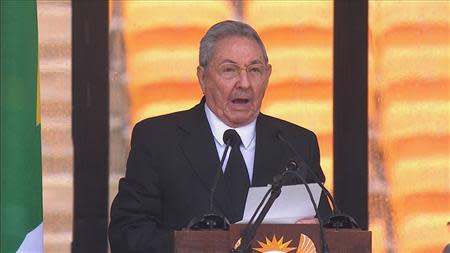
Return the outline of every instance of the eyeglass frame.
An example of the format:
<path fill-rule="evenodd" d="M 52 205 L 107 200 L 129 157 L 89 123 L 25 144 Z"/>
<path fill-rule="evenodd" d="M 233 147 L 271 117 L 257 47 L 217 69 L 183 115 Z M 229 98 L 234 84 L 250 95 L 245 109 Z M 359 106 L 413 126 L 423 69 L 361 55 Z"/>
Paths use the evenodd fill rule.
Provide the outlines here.
<path fill-rule="evenodd" d="M 270 66 L 270 64 L 264 63 L 252 63 L 246 66 L 242 67 L 239 65 L 233 62 L 224 62 L 215 67 L 215 69 L 223 79 L 230 80 L 237 77 L 241 75 L 242 71 L 245 70 L 246 74 L 249 75 L 249 67 L 257 65 L 259 65 L 263 66 L 263 69 L 264 71 L 261 76 L 262 78 L 266 73 L 267 75 L 267 71 Z M 219 70 L 221 66 L 225 65 L 226 64 L 227 64 L 235 66 L 239 70 L 237 74 L 231 77 L 225 77 L 221 74 Z M 201 67 L 207 68 L 210 66 L 203 66 Z"/>

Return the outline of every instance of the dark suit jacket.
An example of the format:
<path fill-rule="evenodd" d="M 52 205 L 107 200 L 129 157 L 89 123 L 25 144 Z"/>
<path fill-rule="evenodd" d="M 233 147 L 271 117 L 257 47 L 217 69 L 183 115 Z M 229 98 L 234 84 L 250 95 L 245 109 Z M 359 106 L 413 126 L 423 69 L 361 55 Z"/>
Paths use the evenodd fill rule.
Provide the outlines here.
<path fill-rule="evenodd" d="M 189 110 L 143 120 L 136 125 L 133 130 L 126 174 L 119 182 L 119 191 L 112 204 L 109 234 L 112 252 L 169 252 L 171 231 L 186 227 L 191 219 L 209 211 L 209 195 L 212 182 L 220 162 L 217 151 L 204 109 L 204 100 L 199 104 Z M 274 176 L 281 172 L 286 161 L 293 156 L 288 147 L 276 137 L 279 132 L 290 142 L 305 161 L 325 181 L 320 165 L 319 150 L 316 136 L 311 131 L 279 119 L 260 114 L 256 123 L 256 140 L 255 157 L 252 186 L 265 186 L 271 183 Z M 226 216 L 232 222 L 237 222 L 236 215 L 227 193 L 227 187 L 220 178 L 214 198 L 215 211 Z M 308 181 L 314 181 L 310 174 L 303 170 L 303 176 Z"/>

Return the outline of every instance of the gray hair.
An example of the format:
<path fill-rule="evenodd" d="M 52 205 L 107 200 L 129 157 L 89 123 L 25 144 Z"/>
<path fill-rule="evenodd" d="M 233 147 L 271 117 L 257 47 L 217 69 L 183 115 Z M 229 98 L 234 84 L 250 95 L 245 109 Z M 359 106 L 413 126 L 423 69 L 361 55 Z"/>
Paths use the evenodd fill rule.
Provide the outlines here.
<path fill-rule="evenodd" d="M 265 63 L 268 63 L 268 58 L 265 47 L 261 39 L 255 30 L 249 25 L 238 21 L 227 20 L 218 23 L 212 26 L 206 33 L 203 37 L 200 42 L 199 57 L 199 65 L 205 67 L 206 67 L 212 55 L 216 42 L 224 38 L 234 36 L 245 37 L 249 39 L 254 40 L 260 47 L 264 57 Z"/>

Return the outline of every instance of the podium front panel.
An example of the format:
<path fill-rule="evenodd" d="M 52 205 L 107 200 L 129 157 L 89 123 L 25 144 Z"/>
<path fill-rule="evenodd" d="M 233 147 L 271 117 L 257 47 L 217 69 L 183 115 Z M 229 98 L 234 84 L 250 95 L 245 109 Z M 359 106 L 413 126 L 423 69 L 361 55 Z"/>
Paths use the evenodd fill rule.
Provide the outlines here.
<path fill-rule="evenodd" d="M 174 253 L 228 253 L 231 251 L 228 249 L 229 241 L 229 231 L 217 230 L 193 231 L 185 230 L 180 231 L 174 231 Z"/>
<path fill-rule="evenodd" d="M 259 252 L 263 253 L 268 252 L 317 253 L 322 253 L 322 243 L 320 235 L 320 227 L 316 224 L 262 224 L 257 231 L 256 235 L 251 245 L 252 252 Z M 325 235 L 331 253 L 371 253 L 371 232 L 357 229 L 324 229 Z M 246 225 L 238 225 L 230 226 L 230 241 L 229 248 L 235 247 L 237 242 L 241 236 L 240 234 Z"/>
<path fill-rule="evenodd" d="M 259 228 L 251 245 L 252 253 L 284 252 L 289 253 L 322 253 L 322 244 L 319 226 L 315 224 L 294 224 L 290 225 L 278 224 L 263 224 Z M 246 225 L 230 225 L 230 231 L 215 230 L 197 231 L 192 231 L 186 230 L 174 232 L 174 253 L 230 253 L 232 248 L 234 248 L 240 236 L 241 231 Z M 371 232 L 355 229 L 324 229 L 325 235 L 331 253 L 371 253 Z"/>

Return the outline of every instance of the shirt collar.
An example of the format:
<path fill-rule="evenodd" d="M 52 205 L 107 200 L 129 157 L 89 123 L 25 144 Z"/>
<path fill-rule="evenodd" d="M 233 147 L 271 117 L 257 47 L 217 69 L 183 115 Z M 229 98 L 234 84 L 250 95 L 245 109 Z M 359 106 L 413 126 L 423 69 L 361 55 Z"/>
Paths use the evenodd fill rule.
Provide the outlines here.
<path fill-rule="evenodd" d="M 223 146 L 224 145 L 223 136 L 224 132 L 228 129 L 235 129 L 239 134 L 245 149 L 247 149 L 255 138 L 256 132 L 255 128 L 256 124 L 256 119 L 250 123 L 246 125 L 241 127 L 235 128 L 230 127 L 220 120 L 211 110 L 205 102 L 205 112 L 214 137 L 219 144 Z"/>

